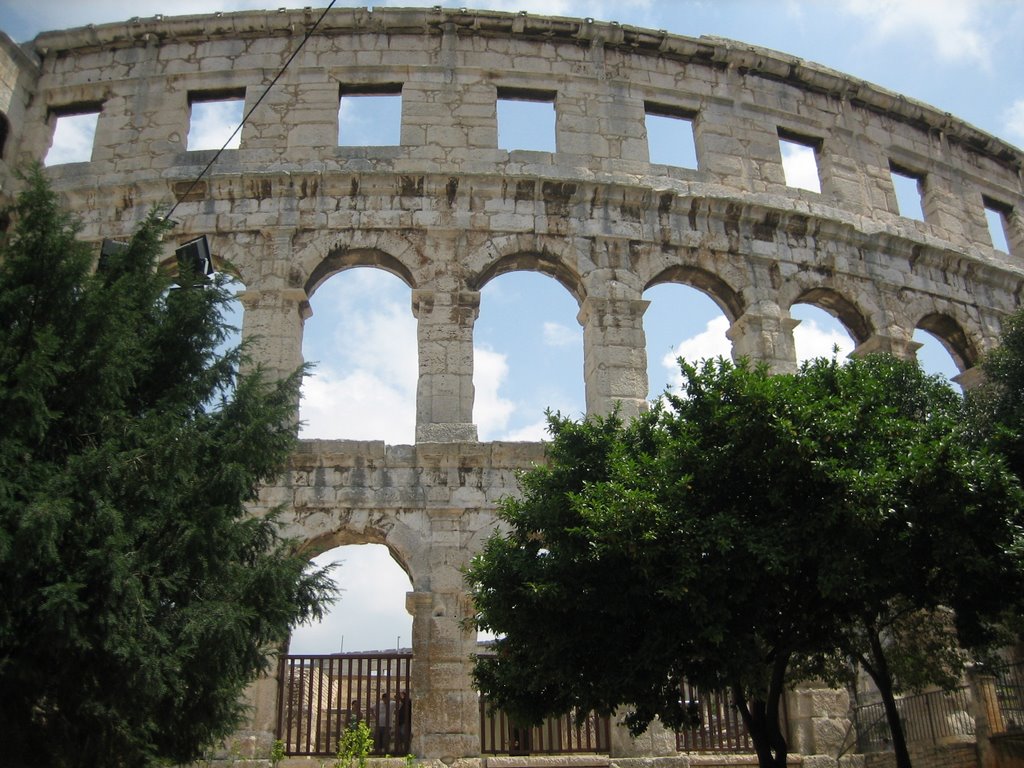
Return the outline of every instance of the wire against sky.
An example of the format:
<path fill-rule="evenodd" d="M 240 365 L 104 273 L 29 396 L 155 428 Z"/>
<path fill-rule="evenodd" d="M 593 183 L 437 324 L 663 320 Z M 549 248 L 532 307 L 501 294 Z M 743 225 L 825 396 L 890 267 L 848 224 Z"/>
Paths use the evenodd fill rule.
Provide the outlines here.
<path fill-rule="evenodd" d="M 177 199 L 165 217 L 170 218 L 181 201 L 189 198 L 189 195 L 217 160 L 245 124 L 273 87 L 284 73 L 334 5 L 337 0 L 331 0 L 317 20 L 307 31 L 302 40 L 273 78 L 221 147 L 215 154 L 188 188 L 184 194 Z"/>

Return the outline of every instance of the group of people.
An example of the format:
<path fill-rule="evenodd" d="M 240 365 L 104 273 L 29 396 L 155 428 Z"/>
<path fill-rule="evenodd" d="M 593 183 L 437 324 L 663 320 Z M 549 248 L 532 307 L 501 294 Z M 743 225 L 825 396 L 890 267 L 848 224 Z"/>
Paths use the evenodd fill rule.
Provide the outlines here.
<path fill-rule="evenodd" d="M 411 730 L 412 704 L 407 691 L 396 691 L 394 700 L 387 691 L 382 693 L 375 710 L 366 712 L 366 718 L 373 728 L 374 740 L 374 752 L 378 754 L 388 754 L 405 755 L 411 751 Z M 349 726 L 364 719 L 359 700 L 355 700 L 350 707 L 348 721 Z"/>

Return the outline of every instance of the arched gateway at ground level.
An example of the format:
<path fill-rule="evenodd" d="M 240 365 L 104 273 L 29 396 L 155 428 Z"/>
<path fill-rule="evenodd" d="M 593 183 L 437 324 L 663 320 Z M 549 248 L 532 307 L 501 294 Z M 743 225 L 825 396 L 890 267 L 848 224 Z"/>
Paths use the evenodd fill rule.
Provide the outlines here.
<path fill-rule="evenodd" d="M 290 533 L 311 543 L 351 536 L 388 545 L 407 567 L 413 586 L 406 601 L 413 620 L 411 679 L 417 698 L 412 751 L 425 758 L 469 758 L 481 754 L 480 715 L 469 675 L 474 636 L 462 621 L 471 613 L 459 571 L 494 527 L 497 499 L 515 491 L 515 472 L 544 459 L 540 444 L 480 443 L 473 420 L 473 329 L 484 283 L 506 270 L 535 269 L 559 280 L 580 305 L 587 412 L 636 414 L 647 396 L 643 290 L 658 283 L 681 282 L 704 290 L 727 315 L 733 351 L 785 372 L 795 366 L 790 305 L 809 302 L 840 318 L 856 341 L 855 355 L 880 350 L 910 356 L 918 326 L 938 335 L 959 365 L 966 387 L 1024 288 L 1021 152 L 943 113 L 828 69 L 749 46 L 583 20 L 437 8 L 429 9 L 336 9 L 327 13 L 279 83 L 260 101 L 268 83 L 320 16 L 311 9 L 146 19 L 43 34 L 23 48 L 0 37 L 0 109 L 7 132 L 0 164 L 4 195 L 17 188 L 16 166 L 46 156 L 57 120 L 72 113 L 93 112 L 97 128 L 90 161 L 48 168 L 49 176 L 95 240 L 124 237 L 156 205 L 174 203 L 177 226 L 167 248 L 204 234 L 246 285 L 244 330 L 264 366 L 281 374 L 299 366 L 309 296 L 333 273 L 352 266 L 376 266 L 397 275 L 411 288 L 419 357 L 415 445 L 336 441 L 306 441 L 281 481 L 264 489 L 261 503 L 290 509 Z M 401 96 L 399 147 L 338 146 L 339 98 L 367 92 Z M 848 708 L 844 693 L 801 692 L 791 698 L 790 736 L 797 752 L 833 760 Z M 497 147 L 496 103 L 506 98 L 550 102 L 555 115 L 554 153 L 508 151 Z M 213 154 L 186 146 L 192 104 L 240 98 L 249 114 L 238 149 L 226 151 L 196 183 Z M 650 164 L 645 119 L 650 114 L 692 124 L 697 169 Z M 266 749 L 281 706 L 277 679 L 254 684 L 249 734 Z M 813 148 L 821 192 L 787 186 L 780 141 Z M 892 181 L 893 170 L 918 178 L 925 222 L 900 218 Z M 674 745 L 653 735 L 635 743 L 612 734 L 613 754 L 674 754 Z M 992 248 L 985 211 L 1002 220 L 1010 255 Z"/>

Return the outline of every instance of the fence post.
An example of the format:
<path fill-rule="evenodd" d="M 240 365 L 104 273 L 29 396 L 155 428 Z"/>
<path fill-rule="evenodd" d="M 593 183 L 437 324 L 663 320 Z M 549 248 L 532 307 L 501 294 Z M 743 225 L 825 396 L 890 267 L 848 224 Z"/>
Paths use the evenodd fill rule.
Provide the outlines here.
<path fill-rule="evenodd" d="M 976 745 L 979 768 L 999 768 L 999 760 L 991 742 L 991 735 L 1005 731 L 998 700 L 996 686 L 997 678 L 980 667 L 972 667 L 967 674 L 972 696 L 972 704 L 975 723 Z"/>

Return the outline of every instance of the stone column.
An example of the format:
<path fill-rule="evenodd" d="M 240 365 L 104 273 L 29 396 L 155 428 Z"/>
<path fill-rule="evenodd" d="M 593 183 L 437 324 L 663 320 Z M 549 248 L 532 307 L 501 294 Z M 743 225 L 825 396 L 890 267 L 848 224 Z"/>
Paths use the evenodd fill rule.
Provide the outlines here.
<path fill-rule="evenodd" d="M 733 344 L 732 355 L 734 361 L 746 356 L 753 364 L 763 362 L 768 363 L 771 373 L 791 373 L 797 370 L 797 362 L 792 330 L 800 323 L 784 312 L 777 305 L 763 303 L 750 308 L 731 325 L 726 334 Z"/>
<path fill-rule="evenodd" d="M 413 640 L 414 656 L 411 673 L 411 687 L 414 697 L 412 709 L 412 751 L 419 757 L 438 758 L 449 764 L 455 759 L 480 755 L 479 701 L 471 676 L 472 664 L 471 655 L 475 648 L 475 633 L 464 629 L 461 621 L 471 613 L 468 597 L 460 592 L 409 592 L 407 596 L 407 609 L 413 616 Z"/>
<path fill-rule="evenodd" d="M 675 757 L 677 754 L 675 733 L 663 725 L 660 719 L 655 718 L 644 733 L 636 737 L 632 736 L 622 721 L 626 710 L 618 710 L 612 717 L 610 740 L 610 757 L 615 758 L 638 758 Z"/>
<path fill-rule="evenodd" d="M 418 321 L 417 332 L 419 360 L 419 376 L 417 388 L 417 411 L 416 442 L 471 442 L 477 440 L 477 431 L 472 419 L 474 397 L 473 374 L 473 325 L 478 314 L 480 294 L 475 291 L 446 292 L 414 289 L 412 298 L 413 312 Z"/>
<path fill-rule="evenodd" d="M 275 656 L 268 659 L 269 667 L 268 671 L 249 684 L 242 696 L 247 707 L 246 717 L 241 727 L 237 730 L 225 741 L 224 746 L 228 754 L 235 754 L 247 759 L 267 758 L 270 754 L 277 732 L 281 683 L 279 659 Z"/>
<path fill-rule="evenodd" d="M 1017 259 L 1024 258 L 1024 214 L 1019 207 L 1015 207 L 1008 213 L 1004 215 L 1004 222 L 1007 242 L 1011 256 Z"/>
<path fill-rule="evenodd" d="M 646 343 L 642 322 L 643 315 L 649 305 L 648 301 L 637 299 L 589 297 L 583 303 L 577 318 L 584 330 L 584 374 L 586 390 L 586 406 L 588 415 L 608 415 L 619 403 L 621 416 L 627 420 L 646 410 L 648 389 Z"/>
<path fill-rule="evenodd" d="M 255 363 L 261 363 L 270 376 L 282 378 L 291 374 L 302 364 L 302 343 L 304 323 L 312 314 L 305 291 L 300 288 L 284 288 L 262 289 L 249 289 L 239 295 L 244 307 L 242 335 L 244 340 L 250 340 L 250 353 Z"/>
<path fill-rule="evenodd" d="M 991 738 L 993 734 L 1002 733 L 1005 729 L 996 689 L 997 678 L 981 669 L 971 668 L 967 674 L 972 700 L 978 760 L 978 768 L 999 768 L 1002 764 L 998 754 L 993 748 Z"/>
<path fill-rule="evenodd" d="M 812 765 L 816 768 L 826 768 L 839 766 L 839 756 L 844 750 L 850 731 L 849 711 L 850 707 L 849 692 L 809 683 L 786 693 L 790 754 L 801 754 L 805 765 Z"/>
<path fill-rule="evenodd" d="M 963 371 L 956 376 L 952 377 L 952 381 L 959 385 L 963 391 L 966 393 L 982 385 L 986 379 L 984 372 L 980 366 L 976 366 Z"/>
<path fill-rule="evenodd" d="M 915 360 L 917 351 L 923 344 L 913 340 L 911 336 L 903 334 L 878 332 L 856 347 L 850 355 L 859 357 L 874 353 L 887 353 L 904 360 Z"/>

